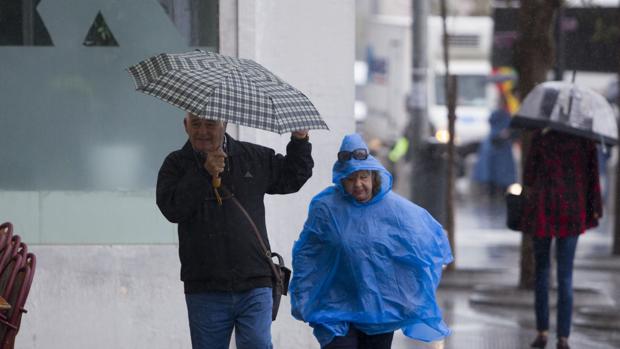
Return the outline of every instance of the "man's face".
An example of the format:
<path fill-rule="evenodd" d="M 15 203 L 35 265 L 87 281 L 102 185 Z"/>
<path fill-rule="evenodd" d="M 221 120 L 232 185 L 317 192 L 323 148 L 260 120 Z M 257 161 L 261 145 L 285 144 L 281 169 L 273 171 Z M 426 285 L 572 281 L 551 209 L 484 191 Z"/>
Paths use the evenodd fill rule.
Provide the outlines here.
<path fill-rule="evenodd" d="M 224 122 L 205 119 L 189 113 L 184 120 L 185 131 L 188 135 L 191 144 L 194 150 L 206 153 L 215 151 L 222 146 L 225 129 Z"/>
<path fill-rule="evenodd" d="M 353 196 L 358 202 L 365 202 L 369 201 L 372 197 L 372 176 L 370 171 L 362 170 L 353 173 L 346 178 L 341 181 L 346 192 Z"/>

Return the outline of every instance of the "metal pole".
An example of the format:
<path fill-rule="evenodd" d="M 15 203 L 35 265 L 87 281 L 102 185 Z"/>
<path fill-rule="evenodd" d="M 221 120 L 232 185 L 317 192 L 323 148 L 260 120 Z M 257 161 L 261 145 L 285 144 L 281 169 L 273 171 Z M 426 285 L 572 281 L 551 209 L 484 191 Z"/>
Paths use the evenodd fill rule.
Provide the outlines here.
<path fill-rule="evenodd" d="M 620 164 L 616 164 L 615 189 L 614 211 L 613 220 L 614 218 L 613 234 L 612 255 L 616 256 L 620 256 Z M 618 61 L 617 87 L 618 89 L 616 98 L 617 107 L 620 108 L 620 58 Z M 620 56 L 620 37 L 618 37 L 618 43 L 617 41 L 616 51 L 619 58 Z M 620 21 L 620 0 L 618 7 L 616 10 L 618 20 Z M 620 132 L 620 123 L 618 123 L 618 129 Z"/>
<path fill-rule="evenodd" d="M 449 136 L 445 178 L 445 221 L 443 223 L 447 234 L 454 258 L 456 261 L 456 255 L 454 217 L 454 157 L 455 149 L 454 140 L 456 116 L 455 112 L 458 89 L 456 76 L 450 75 L 449 54 L 449 39 L 447 29 L 447 9 L 446 0 L 440 0 L 442 23 L 442 41 L 445 72 L 444 84 L 446 99 Z M 448 266 L 448 270 L 453 270 L 457 267 L 452 263 Z"/>
<path fill-rule="evenodd" d="M 413 202 L 426 209 L 442 224 L 446 224 L 446 212 L 443 198 L 446 192 L 445 179 L 445 166 L 446 162 L 444 158 L 445 144 L 437 143 L 434 138 L 430 137 L 428 115 L 427 91 L 428 61 L 429 57 L 427 44 L 428 40 L 428 23 L 427 19 L 430 12 L 430 1 L 424 0 L 412 0 L 413 19 L 412 26 L 412 63 L 411 90 L 407 100 L 407 108 L 410 118 L 410 122 L 407 131 L 410 147 L 411 170 L 410 181 L 410 198 Z"/>
<path fill-rule="evenodd" d="M 407 134 L 411 148 L 414 152 L 419 151 L 424 145 L 424 140 L 428 135 L 428 115 L 427 92 L 427 72 L 428 68 L 427 39 L 427 19 L 429 12 L 429 1 L 412 0 L 412 61 L 411 80 L 412 78 L 411 90 L 407 100 L 407 106 L 410 116 L 410 122 Z"/>
<path fill-rule="evenodd" d="M 564 53 L 564 35 L 562 27 L 563 12 L 563 6 L 560 6 L 557 10 L 555 15 L 554 32 L 555 43 L 556 47 L 555 52 L 555 60 L 556 60 L 554 68 L 554 80 L 562 81 L 564 77 L 565 64 Z"/>

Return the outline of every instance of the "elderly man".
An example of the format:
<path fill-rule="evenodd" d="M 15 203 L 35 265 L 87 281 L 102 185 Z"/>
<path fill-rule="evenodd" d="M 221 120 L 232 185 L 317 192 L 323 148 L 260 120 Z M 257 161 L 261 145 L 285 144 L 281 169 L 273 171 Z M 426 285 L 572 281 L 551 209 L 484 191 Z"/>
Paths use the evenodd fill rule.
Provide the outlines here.
<path fill-rule="evenodd" d="M 206 348 L 213 349 L 228 348 L 233 328 L 238 349 L 271 348 L 272 282 L 270 267 L 263 254 L 250 222 L 227 197 L 234 195 L 248 212 L 261 234 L 264 241 L 268 242 L 265 220 L 264 195 L 293 193 L 299 190 L 312 174 L 313 162 L 307 130 L 293 132 L 284 156 L 260 145 L 238 141 L 225 133 L 227 123 L 201 118 L 189 113 L 183 121 L 189 139 L 183 148 L 168 155 L 159 171 L 156 194 L 158 207 L 169 222 L 178 223 L 179 253 L 193 349 Z M 221 204 L 216 197 L 211 178 L 222 177 Z"/>

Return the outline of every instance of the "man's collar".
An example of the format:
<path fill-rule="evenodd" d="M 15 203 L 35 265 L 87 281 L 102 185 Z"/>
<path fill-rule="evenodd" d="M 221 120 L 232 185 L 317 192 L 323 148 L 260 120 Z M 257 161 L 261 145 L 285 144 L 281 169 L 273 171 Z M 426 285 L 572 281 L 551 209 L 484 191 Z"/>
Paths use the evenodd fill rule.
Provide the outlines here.
<path fill-rule="evenodd" d="M 238 154 L 240 149 L 239 146 L 238 141 L 236 140 L 231 136 L 227 133 L 226 132 L 225 137 L 226 151 L 227 155 L 234 155 Z"/>
<path fill-rule="evenodd" d="M 234 155 L 238 153 L 239 149 L 237 142 L 234 138 L 227 133 L 225 134 L 223 145 L 224 152 L 228 155 Z M 188 139 L 182 149 L 186 154 L 188 156 L 192 157 L 195 152 Z"/>

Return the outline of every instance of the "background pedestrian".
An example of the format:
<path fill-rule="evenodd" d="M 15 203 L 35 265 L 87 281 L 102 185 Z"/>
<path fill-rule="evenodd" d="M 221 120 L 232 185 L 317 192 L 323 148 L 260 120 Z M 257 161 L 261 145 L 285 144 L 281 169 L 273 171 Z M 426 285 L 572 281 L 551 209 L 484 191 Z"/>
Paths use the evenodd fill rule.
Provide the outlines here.
<path fill-rule="evenodd" d="M 596 145 L 592 140 L 545 129 L 534 132 L 525 165 L 523 177 L 525 196 L 524 210 L 521 224 L 523 232 L 532 236 L 535 256 L 535 309 L 538 334 L 531 347 L 536 348 L 544 348 L 547 342 L 549 327 L 549 297 L 550 251 L 553 239 L 556 247 L 558 300 L 557 305 L 557 349 L 567 349 L 571 326 L 573 295 L 572 285 L 573 263 L 579 236 L 587 229 L 597 226 L 598 220 L 602 215 L 602 203 L 600 189 Z"/>

